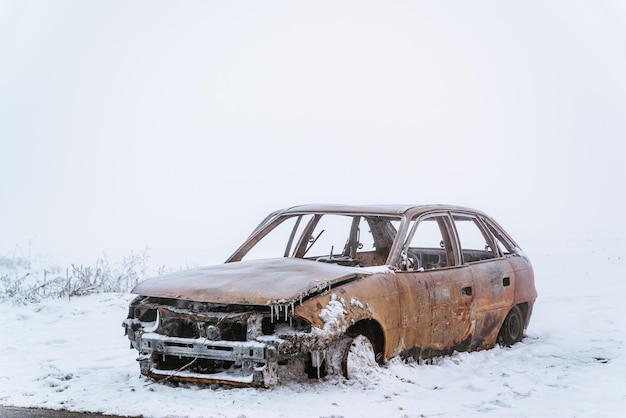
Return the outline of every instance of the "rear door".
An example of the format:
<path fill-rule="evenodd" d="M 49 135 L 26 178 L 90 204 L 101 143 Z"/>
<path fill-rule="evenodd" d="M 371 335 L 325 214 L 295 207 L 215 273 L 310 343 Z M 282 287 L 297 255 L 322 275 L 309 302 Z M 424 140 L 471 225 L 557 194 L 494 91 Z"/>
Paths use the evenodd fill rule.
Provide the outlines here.
<path fill-rule="evenodd" d="M 515 273 L 509 261 L 501 254 L 497 242 L 481 220 L 473 214 L 461 213 L 453 213 L 452 217 L 460 247 L 461 264 L 470 269 L 474 284 L 473 295 L 472 318 L 475 324 L 475 328 L 471 344 L 471 350 L 491 347 L 495 344 L 498 332 L 505 317 L 514 302 Z"/>

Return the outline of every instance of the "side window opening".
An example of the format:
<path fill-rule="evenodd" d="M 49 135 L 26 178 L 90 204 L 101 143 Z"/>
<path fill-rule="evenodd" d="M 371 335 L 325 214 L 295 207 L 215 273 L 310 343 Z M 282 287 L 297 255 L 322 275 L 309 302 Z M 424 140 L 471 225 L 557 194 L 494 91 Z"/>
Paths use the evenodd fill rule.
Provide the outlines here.
<path fill-rule="evenodd" d="M 505 256 L 517 253 L 516 245 L 499 230 L 495 227 L 489 222 L 485 220 L 482 220 L 493 237 L 495 243 L 501 256 L 502 255 Z"/>
<path fill-rule="evenodd" d="M 430 270 L 450 266 L 448 254 L 450 252 L 446 248 L 446 242 L 444 239 L 445 228 L 443 219 L 433 216 L 414 221 L 408 240 L 408 244 L 405 244 L 405 250 L 403 256 L 403 262 L 405 270 L 414 271 Z"/>
<path fill-rule="evenodd" d="M 459 240 L 464 264 L 494 258 L 499 255 L 496 243 L 490 233 L 486 232 L 479 221 L 473 216 L 468 215 L 454 214 L 453 217 L 456 230 Z"/>

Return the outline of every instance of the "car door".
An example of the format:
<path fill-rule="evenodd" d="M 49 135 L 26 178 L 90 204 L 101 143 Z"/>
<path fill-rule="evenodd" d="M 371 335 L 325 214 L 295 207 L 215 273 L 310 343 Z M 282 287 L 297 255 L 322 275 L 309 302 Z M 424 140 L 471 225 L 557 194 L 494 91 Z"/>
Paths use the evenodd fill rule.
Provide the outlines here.
<path fill-rule="evenodd" d="M 412 221 L 402 253 L 404 268 L 396 274 L 401 297 L 402 324 L 405 330 L 404 345 L 412 350 L 411 355 L 415 357 L 430 357 L 458 350 L 466 350 L 469 344 L 473 328 L 470 315 L 473 297 L 473 276 L 469 267 L 460 264 L 451 219 L 447 213 L 430 213 Z"/>
<path fill-rule="evenodd" d="M 475 329 L 472 337 L 471 350 L 493 347 L 495 344 L 498 332 L 505 317 L 514 302 L 515 272 L 507 258 L 503 257 L 493 236 L 478 217 L 472 214 L 464 213 L 451 213 L 460 248 L 461 263 L 468 267 L 471 272 L 474 284 L 473 293 L 472 319 L 475 324 Z"/>

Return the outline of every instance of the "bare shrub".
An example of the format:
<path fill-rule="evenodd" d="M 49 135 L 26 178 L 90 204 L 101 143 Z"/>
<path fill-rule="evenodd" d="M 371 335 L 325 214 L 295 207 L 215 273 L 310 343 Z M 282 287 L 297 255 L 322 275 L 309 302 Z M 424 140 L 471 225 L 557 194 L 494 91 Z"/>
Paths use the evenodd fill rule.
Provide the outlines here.
<path fill-rule="evenodd" d="M 66 268 L 64 273 L 57 268 L 34 271 L 25 270 L 23 266 L 12 263 L 6 258 L 0 259 L 0 265 L 10 268 L 15 272 L 0 274 L 0 300 L 10 300 L 17 304 L 34 303 L 47 299 L 81 296 L 97 293 L 116 292 L 120 293 L 129 291 L 143 279 L 147 276 L 147 263 L 149 258 L 147 249 L 137 253 L 133 252 L 128 256 L 124 257 L 119 263 L 111 264 L 105 255 L 97 260 L 94 266 L 89 266 L 72 264 L 70 268 Z"/>

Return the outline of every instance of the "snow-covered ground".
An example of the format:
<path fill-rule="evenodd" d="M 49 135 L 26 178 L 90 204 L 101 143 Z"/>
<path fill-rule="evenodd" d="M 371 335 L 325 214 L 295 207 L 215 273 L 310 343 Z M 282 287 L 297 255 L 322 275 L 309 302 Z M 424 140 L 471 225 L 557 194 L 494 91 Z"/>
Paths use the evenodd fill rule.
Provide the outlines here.
<path fill-rule="evenodd" d="M 347 381 L 336 377 L 307 383 L 288 383 L 274 389 L 213 389 L 190 385 L 172 386 L 154 383 L 140 376 L 135 351 L 129 349 L 121 326 L 131 294 L 104 294 L 18 306 L 6 301 L 0 305 L 0 404 L 155 417 L 370 417 L 475 416 L 510 417 L 612 417 L 622 416 L 626 410 L 626 310 L 623 305 L 626 292 L 626 244 L 617 240 L 562 241 L 538 241 L 524 245 L 533 262 L 539 295 L 526 339 L 516 346 L 471 353 L 461 353 L 439 359 L 433 365 L 420 365 L 394 360 L 384 367 L 368 371 L 360 381 Z"/>

